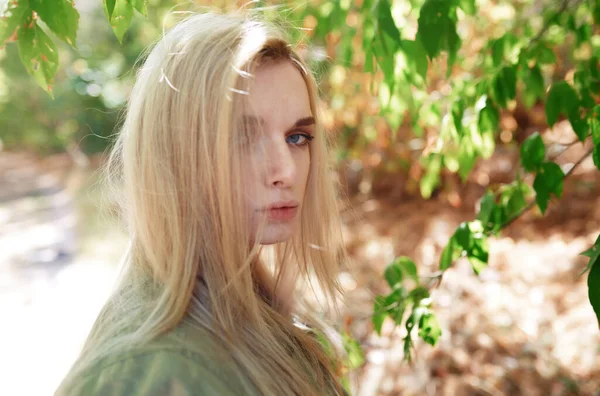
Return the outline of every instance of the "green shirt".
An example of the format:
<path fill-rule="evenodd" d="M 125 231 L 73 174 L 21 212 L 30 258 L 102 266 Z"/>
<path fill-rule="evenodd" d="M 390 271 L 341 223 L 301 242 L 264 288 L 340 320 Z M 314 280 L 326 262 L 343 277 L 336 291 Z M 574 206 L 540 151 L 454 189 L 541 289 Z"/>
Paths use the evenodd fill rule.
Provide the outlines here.
<path fill-rule="evenodd" d="M 196 329 L 183 325 L 142 347 L 101 359 L 68 385 L 62 385 L 55 395 L 76 396 L 98 396 L 102 395 L 121 396 L 153 395 L 160 396 L 217 395 L 221 396 L 258 395 L 259 393 L 249 379 L 239 368 L 224 348 L 213 337 Z M 182 341 L 193 342 L 200 352 L 192 352 Z"/>

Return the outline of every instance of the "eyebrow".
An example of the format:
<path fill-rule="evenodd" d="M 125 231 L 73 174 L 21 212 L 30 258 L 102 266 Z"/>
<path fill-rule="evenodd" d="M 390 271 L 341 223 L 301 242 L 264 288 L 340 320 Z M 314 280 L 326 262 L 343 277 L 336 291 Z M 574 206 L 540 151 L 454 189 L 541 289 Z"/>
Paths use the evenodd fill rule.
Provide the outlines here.
<path fill-rule="evenodd" d="M 314 116 L 307 116 L 309 117 L 304 117 L 297 120 L 288 130 L 290 130 L 299 127 L 314 125 L 316 122 Z M 264 125 L 266 123 L 264 118 L 250 115 L 245 115 L 241 117 L 243 123 L 256 124 Z"/>

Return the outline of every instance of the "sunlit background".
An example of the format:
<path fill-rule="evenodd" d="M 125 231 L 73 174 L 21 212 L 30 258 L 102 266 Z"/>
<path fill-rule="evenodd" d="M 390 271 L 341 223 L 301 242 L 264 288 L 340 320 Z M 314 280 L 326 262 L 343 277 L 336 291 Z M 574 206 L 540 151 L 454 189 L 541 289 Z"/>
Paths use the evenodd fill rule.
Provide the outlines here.
<path fill-rule="evenodd" d="M 407 254 L 418 263 L 420 274 L 434 274 L 438 269 L 440 254 L 459 222 L 472 219 L 485 188 L 513 180 L 519 161 L 519 144 L 530 131 L 547 129 L 542 105 L 527 110 L 518 106 L 502 114 L 496 150 L 492 158 L 478 162 L 465 183 L 449 172 L 442 173 L 442 184 L 427 201 L 420 197 L 419 181 L 425 171 L 418 157 L 430 143 L 427 138 L 441 118 L 432 107 L 425 106 L 401 121 L 382 118 L 378 94 L 370 89 L 382 79 L 364 72 L 361 35 L 327 34 L 324 40 L 311 40 L 317 21 L 313 14 L 329 15 L 337 2 L 313 0 L 292 8 L 286 15 L 319 80 L 323 96 L 323 111 L 326 128 L 337 136 L 336 165 L 348 199 L 343 214 L 345 239 L 353 264 L 339 275 L 348 297 L 339 322 L 358 339 L 364 350 L 365 364 L 356 371 L 358 395 L 597 395 L 600 388 L 600 330 L 587 296 L 585 277 L 578 277 L 588 261 L 577 254 L 590 247 L 600 231 L 600 175 L 590 158 L 585 159 L 565 184 L 563 199 L 551 204 L 546 217 L 532 210 L 491 241 L 490 264 L 477 278 L 468 263 L 461 261 L 446 273 L 431 297 L 444 334 L 435 348 L 418 341 L 413 363 L 403 362 L 402 339 L 406 332 L 385 321 L 381 337 L 374 333 L 370 319 L 374 295 L 388 291 L 381 272 L 394 257 Z M 16 46 L 9 43 L 0 53 L 0 337 L 0 395 L 51 395 L 69 368 L 109 290 L 128 239 L 103 196 L 101 180 L 96 171 L 113 136 L 132 83 L 135 62 L 140 53 L 187 10 L 207 3 L 148 0 L 149 18 L 137 15 L 122 44 L 116 40 L 98 0 L 75 0 L 80 15 L 77 52 L 56 40 L 60 50 L 60 67 L 55 80 L 54 100 L 38 87 L 22 66 Z M 460 25 L 465 63 L 473 62 L 485 39 L 510 29 L 515 20 L 526 19 L 538 27 L 540 11 L 548 2 L 528 0 L 477 0 L 481 15 Z M 575 137 L 567 122 L 561 122 L 545 135 L 549 153 L 563 152 L 557 161 L 567 171 L 588 148 L 581 145 L 564 145 Z M 415 35 L 416 22 L 409 1 L 393 1 L 396 24 L 403 24 L 403 35 Z M 426 103 L 434 103 L 450 90 L 443 71 L 431 70 Z M 412 91 L 407 87 L 405 102 L 398 103 L 398 113 L 411 112 Z M 566 62 L 548 66 L 547 73 L 565 73 L 570 66 Z M 349 13 L 344 23 L 351 29 L 359 29 L 358 15 Z M 390 122 L 400 125 L 393 140 Z M 409 121 L 418 115 L 426 124 Z M 215 7 L 231 6 L 231 2 L 223 1 Z"/>

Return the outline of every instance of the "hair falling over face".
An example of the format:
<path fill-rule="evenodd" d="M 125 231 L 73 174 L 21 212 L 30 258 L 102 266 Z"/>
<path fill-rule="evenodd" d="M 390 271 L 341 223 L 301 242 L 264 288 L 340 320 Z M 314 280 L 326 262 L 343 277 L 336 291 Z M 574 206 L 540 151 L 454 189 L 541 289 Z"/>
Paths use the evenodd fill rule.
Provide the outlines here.
<path fill-rule="evenodd" d="M 255 17 L 247 15 L 207 13 L 189 16 L 174 26 L 149 51 L 137 73 L 121 129 L 104 171 L 119 202 L 131 240 L 115 289 L 97 319 L 70 376 L 75 376 L 100 358 L 148 341 L 170 331 L 183 321 L 208 330 L 225 344 L 239 366 L 263 395 L 281 395 L 341 394 L 342 390 L 331 360 L 314 337 L 294 325 L 292 315 L 307 320 L 321 333 L 326 333 L 316 314 L 299 301 L 291 311 L 278 304 L 276 288 L 256 272 L 258 263 L 267 263 L 277 281 L 293 267 L 295 276 L 321 290 L 331 306 L 341 290 L 336 280 L 340 262 L 344 260 L 335 186 L 330 175 L 327 137 L 320 127 L 316 84 L 306 65 L 279 30 Z M 239 143 L 241 136 L 257 132 L 239 128 L 238 116 L 247 109 L 247 97 L 258 69 L 283 62 L 293 65 L 306 84 L 314 125 L 309 147 L 310 161 L 297 232 L 289 240 L 264 248 L 258 241 L 268 230 L 264 215 L 254 238 L 246 211 L 244 145 Z"/>

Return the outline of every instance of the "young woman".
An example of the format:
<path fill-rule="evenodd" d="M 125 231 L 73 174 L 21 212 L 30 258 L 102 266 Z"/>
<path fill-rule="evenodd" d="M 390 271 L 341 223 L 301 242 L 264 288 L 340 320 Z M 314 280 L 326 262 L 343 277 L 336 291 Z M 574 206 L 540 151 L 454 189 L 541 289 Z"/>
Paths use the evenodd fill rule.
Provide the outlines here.
<path fill-rule="evenodd" d="M 308 281 L 332 302 L 339 291 L 335 273 L 344 258 L 334 185 L 328 165 L 327 138 L 320 126 L 315 82 L 303 61 L 275 29 L 265 23 L 235 15 L 198 14 L 181 21 L 152 48 L 137 75 L 122 128 L 106 169 L 117 185 L 131 240 L 117 286 L 96 320 L 79 357 L 56 393 L 62 395 L 343 395 L 335 368 L 337 359 L 326 353 L 317 339 L 327 332 L 316 316 L 293 294 L 299 281 Z"/>

